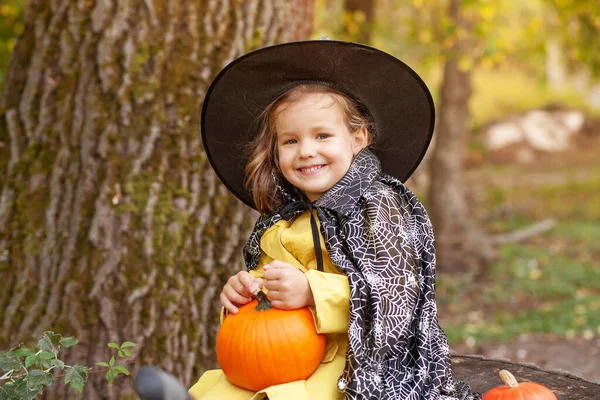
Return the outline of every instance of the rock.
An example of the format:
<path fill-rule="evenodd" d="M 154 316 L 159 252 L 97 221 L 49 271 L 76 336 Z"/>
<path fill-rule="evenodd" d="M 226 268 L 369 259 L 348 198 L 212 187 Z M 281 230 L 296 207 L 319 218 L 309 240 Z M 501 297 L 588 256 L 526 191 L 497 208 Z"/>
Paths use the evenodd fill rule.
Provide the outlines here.
<path fill-rule="evenodd" d="M 484 131 L 485 145 L 492 159 L 499 161 L 516 161 L 522 163 L 530 163 L 534 161 L 539 153 L 549 153 L 565 151 L 571 147 L 574 137 L 583 131 L 586 121 L 586 115 L 583 111 L 575 110 L 559 110 L 533 110 L 507 120 L 490 125 Z"/>

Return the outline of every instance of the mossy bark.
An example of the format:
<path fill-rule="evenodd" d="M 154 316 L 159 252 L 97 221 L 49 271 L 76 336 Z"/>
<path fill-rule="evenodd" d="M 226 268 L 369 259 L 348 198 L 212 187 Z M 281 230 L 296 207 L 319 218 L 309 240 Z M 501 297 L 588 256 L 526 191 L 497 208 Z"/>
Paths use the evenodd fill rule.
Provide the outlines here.
<path fill-rule="evenodd" d="M 227 192 L 208 164 L 200 139 L 200 109 L 210 81 L 226 64 L 247 51 L 271 44 L 308 38 L 312 27 L 313 0 L 268 1 L 116 0 L 31 0 L 26 16 L 26 27 L 17 44 L 7 75 L 0 111 L 0 206 L 0 349 L 37 339 L 47 329 L 80 339 L 80 344 L 67 353 L 67 362 L 90 365 L 109 358 L 108 342 L 135 341 L 133 371 L 141 364 L 152 363 L 172 372 L 189 386 L 205 369 L 215 367 L 214 344 L 218 321 L 220 287 L 228 276 L 243 268 L 241 250 L 256 214 Z M 131 379 L 120 379 L 110 388 L 103 378 L 90 378 L 83 399 L 133 398 Z M 57 382 L 48 390 L 47 398 L 70 398 L 76 395 Z"/>

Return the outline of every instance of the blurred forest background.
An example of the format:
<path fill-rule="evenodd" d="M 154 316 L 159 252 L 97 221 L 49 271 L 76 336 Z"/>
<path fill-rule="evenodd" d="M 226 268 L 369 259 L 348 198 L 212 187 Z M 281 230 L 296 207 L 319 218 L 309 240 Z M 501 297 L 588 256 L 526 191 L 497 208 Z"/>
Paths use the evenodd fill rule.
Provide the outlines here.
<path fill-rule="evenodd" d="M 600 64 L 600 5 L 597 1 L 537 0 L 522 2 L 512 0 L 447 2 L 415 0 L 327 1 L 317 1 L 314 37 L 325 35 L 335 38 L 363 42 L 388 51 L 419 71 L 432 91 L 436 104 L 439 136 L 443 88 L 449 54 L 458 55 L 458 69 L 468 76 L 461 84 L 470 86 L 466 130 L 461 138 L 464 196 L 470 217 L 495 245 L 497 252 L 483 268 L 451 268 L 442 261 L 438 267 L 437 295 L 441 321 L 454 349 L 459 352 L 505 357 L 513 360 L 534 362 L 547 368 L 566 369 L 583 374 L 589 379 L 600 381 L 600 224 L 600 83 L 598 76 Z M 432 198 L 439 194 L 431 188 L 431 149 L 426 160 L 408 184 L 424 202 L 431 214 Z M 458 50 L 456 41 L 466 41 Z"/>
<path fill-rule="evenodd" d="M 218 292 L 227 276 L 241 268 L 241 247 L 255 214 L 232 198 L 212 174 L 199 144 L 199 109 L 209 81 L 232 59 L 252 49 L 280 42 L 321 37 L 362 42 L 392 53 L 420 73 L 433 93 L 437 112 L 436 139 L 418 172 L 407 182 L 427 206 L 435 226 L 439 250 L 437 293 L 441 322 L 456 352 L 504 357 L 577 373 L 600 382 L 600 27 L 600 3 L 596 0 L 323 0 L 220 2 L 142 1 L 45 1 L 1 0 L 0 9 L 0 145 L 0 278 L 8 284 L 0 295 L 1 346 L 8 348 L 50 329 L 79 338 L 85 350 L 70 352 L 71 358 L 100 358 L 107 341 L 132 340 L 140 344 L 136 354 L 140 361 L 158 364 L 190 383 L 205 369 L 214 365 L 214 335 L 217 326 Z M 119 391 L 93 380 L 84 398 L 119 398 Z"/>

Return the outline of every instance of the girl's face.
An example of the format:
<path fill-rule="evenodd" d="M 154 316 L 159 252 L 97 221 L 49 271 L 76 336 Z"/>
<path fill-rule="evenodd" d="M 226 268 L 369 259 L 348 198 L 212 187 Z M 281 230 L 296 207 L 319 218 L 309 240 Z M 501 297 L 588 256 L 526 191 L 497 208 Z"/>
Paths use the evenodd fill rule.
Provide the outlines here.
<path fill-rule="evenodd" d="M 345 121 L 343 112 L 338 104 L 331 95 L 319 93 L 306 93 L 298 100 L 290 104 L 283 104 L 279 109 L 275 121 L 275 126 L 277 134 L 277 147 L 281 172 L 288 182 L 303 191 L 310 201 L 315 201 L 338 182 L 347 172 L 354 157 L 360 150 L 366 146 L 368 137 L 366 128 L 362 128 L 353 133 L 349 131 Z"/>

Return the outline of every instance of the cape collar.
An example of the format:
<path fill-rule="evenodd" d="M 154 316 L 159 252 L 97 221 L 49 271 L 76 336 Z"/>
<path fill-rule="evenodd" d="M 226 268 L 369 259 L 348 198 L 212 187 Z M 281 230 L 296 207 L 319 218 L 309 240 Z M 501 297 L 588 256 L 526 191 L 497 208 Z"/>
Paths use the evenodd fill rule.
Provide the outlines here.
<path fill-rule="evenodd" d="M 379 159 L 368 149 L 363 149 L 355 157 L 349 169 L 339 182 L 338 182 L 322 196 L 312 203 L 312 207 L 300 207 L 301 209 L 312 208 L 323 208 L 331 210 L 343 215 L 348 216 L 356 208 L 363 194 L 377 178 L 381 173 L 381 165 Z M 289 211 L 299 208 L 292 205 L 296 204 L 305 204 L 309 202 L 304 195 L 300 193 L 291 193 L 281 188 L 286 201 L 281 210 L 289 210 L 284 214 L 289 214 Z"/>

